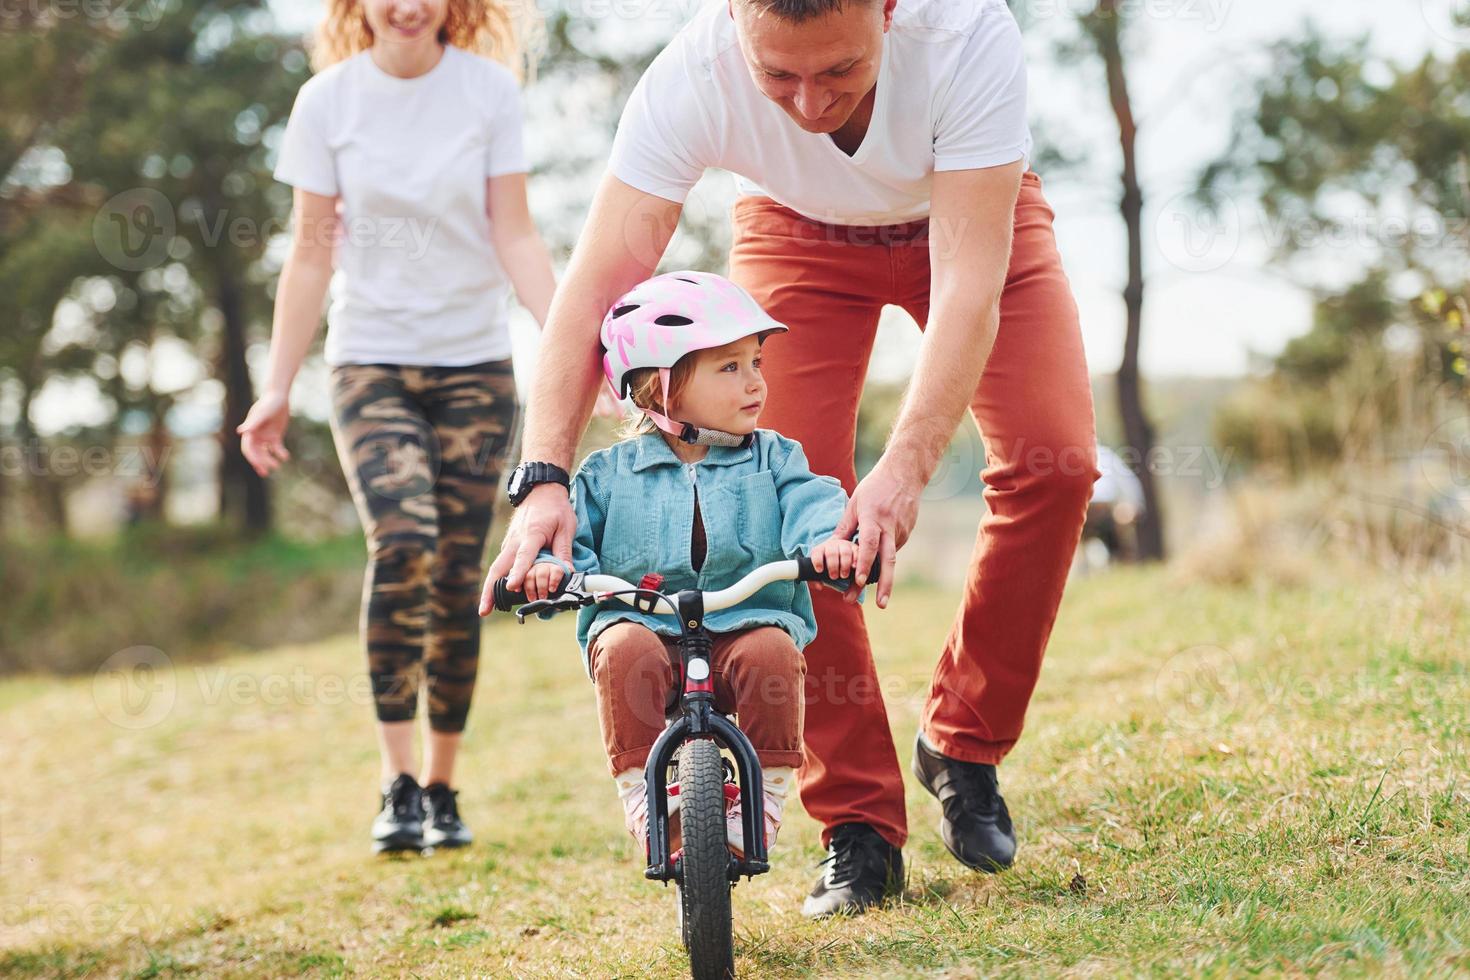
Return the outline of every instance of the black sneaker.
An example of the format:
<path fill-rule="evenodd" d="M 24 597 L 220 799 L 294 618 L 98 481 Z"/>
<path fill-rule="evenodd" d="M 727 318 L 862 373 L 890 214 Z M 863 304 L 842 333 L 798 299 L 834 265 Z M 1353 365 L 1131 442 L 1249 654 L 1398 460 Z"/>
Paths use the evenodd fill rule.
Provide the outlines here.
<path fill-rule="evenodd" d="M 464 847 L 472 842 L 473 834 L 460 818 L 457 808 L 457 791 L 451 789 L 444 783 L 433 783 L 424 788 L 424 803 L 425 813 L 423 837 L 425 846 L 449 848 Z"/>
<path fill-rule="evenodd" d="M 825 872 L 803 904 L 802 914 L 809 918 L 819 918 L 837 914 L 858 914 L 881 902 L 890 893 L 901 889 L 904 878 L 902 854 L 867 824 L 849 823 L 834 827 L 830 840 Z"/>
<path fill-rule="evenodd" d="M 916 741 L 913 769 L 920 783 L 941 802 L 943 812 L 940 824 L 941 836 L 950 853 L 963 864 L 980 871 L 995 872 L 1011 867 L 1016 851 L 1016 840 L 1006 804 L 1000 793 L 995 765 L 963 762 L 944 756 L 929 745 L 920 733 Z"/>
<path fill-rule="evenodd" d="M 382 808 L 372 823 L 373 853 L 419 850 L 424 846 L 423 831 L 424 814 L 422 790 L 414 777 L 402 772 L 383 794 Z"/>

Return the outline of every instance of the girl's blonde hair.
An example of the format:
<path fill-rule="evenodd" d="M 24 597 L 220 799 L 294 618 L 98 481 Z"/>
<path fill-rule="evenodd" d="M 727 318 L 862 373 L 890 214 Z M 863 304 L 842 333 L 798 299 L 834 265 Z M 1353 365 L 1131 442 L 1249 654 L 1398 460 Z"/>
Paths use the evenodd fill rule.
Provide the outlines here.
<path fill-rule="evenodd" d="M 657 368 L 647 367 L 629 371 L 627 375 L 629 396 L 639 409 L 651 409 L 668 417 L 669 411 L 662 405 L 660 374 Z M 669 399 L 672 403 L 683 391 L 691 380 L 699 351 L 693 351 L 680 357 L 671 370 L 669 390 Z M 651 418 L 640 411 L 636 416 L 626 419 L 616 432 L 618 438 L 633 438 L 659 430 Z"/>
<path fill-rule="evenodd" d="M 520 81 L 532 76 L 545 39 L 544 22 L 535 3 L 530 0 L 448 0 L 446 20 L 438 35 L 440 42 L 499 62 L 509 68 Z M 316 72 L 371 48 L 373 37 L 359 0 L 327 0 L 326 15 L 312 42 L 312 66 Z"/>

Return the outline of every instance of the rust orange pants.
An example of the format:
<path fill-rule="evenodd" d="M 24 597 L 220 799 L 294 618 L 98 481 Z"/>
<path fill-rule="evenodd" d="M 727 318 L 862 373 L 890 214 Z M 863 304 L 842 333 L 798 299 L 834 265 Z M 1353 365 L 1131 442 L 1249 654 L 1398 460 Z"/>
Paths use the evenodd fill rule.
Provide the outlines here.
<path fill-rule="evenodd" d="M 930 685 L 920 724 L 927 739 L 944 754 L 964 761 L 998 763 L 1020 736 L 1096 476 L 1093 408 L 1077 310 L 1055 245 L 1053 215 L 1034 172 L 1023 176 L 1015 217 L 1012 256 L 1001 301 L 999 333 L 969 407 L 986 445 L 986 514 L 977 507 L 978 532 L 963 595 Z M 762 350 L 769 395 L 759 424 L 802 442 L 815 472 L 835 476 L 851 494 L 856 484 L 854 450 L 858 408 L 881 309 L 886 303 L 901 306 L 924 328 L 929 315 L 929 222 L 875 228 L 822 225 L 762 197 L 744 197 L 734 204 L 730 275 L 790 330 L 772 337 Z M 861 608 L 831 589 L 811 589 L 819 635 L 806 650 L 805 763 L 799 776 L 803 805 L 824 826 L 823 841 L 838 824 L 863 821 L 899 847 L 907 837 L 903 782 Z"/>
<path fill-rule="evenodd" d="M 776 626 L 760 626 L 728 633 L 712 634 L 711 671 L 717 709 L 734 714 L 764 767 L 796 767 L 802 765 L 803 657 L 790 635 Z M 673 664 L 679 660 L 677 639 L 657 634 L 640 623 L 625 621 L 609 625 L 590 642 L 588 652 L 596 688 L 600 725 L 612 775 L 645 765 L 652 746 L 665 727 L 665 707 L 671 699 L 675 677 Z"/>

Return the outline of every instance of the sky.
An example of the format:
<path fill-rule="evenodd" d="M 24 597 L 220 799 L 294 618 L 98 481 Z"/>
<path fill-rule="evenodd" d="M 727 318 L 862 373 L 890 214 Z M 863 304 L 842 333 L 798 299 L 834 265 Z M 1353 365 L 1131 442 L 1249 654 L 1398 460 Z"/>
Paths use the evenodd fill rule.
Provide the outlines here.
<path fill-rule="evenodd" d="M 1222 224 L 1204 218 L 1178 196 L 1191 185 L 1201 166 L 1227 148 L 1233 112 L 1249 97 L 1249 82 L 1260 73 L 1266 43 L 1300 35 L 1308 21 L 1337 37 L 1368 35 L 1378 54 L 1410 63 L 1433 51 L 1447 55 L 1470 42 L 1470 31 L 1453 27 L 1450 0 L 1121 0 L 1133 42 L 1129 81 L 1140 123 L 1139 154 L 1146 201 L 1144 237 L 1147 286 L 1141 355 L 1145 372 L 1155 375 L 1233 375 L 1246 371 L 1252 351 L 1269 355 L 1310 325 L 1309 294 L 1273 263 L 1258 221 L 1247 201 L 1227 208 Z M 1116 369 L 1122 346 L 1124 311 L 1119 293 L 1125 276 L 1125 234 L 1116 212 L 1118 141 L 1095 62 L 1080 67 L 1060 61 L 1055 43 L 1087 0 L 1014 0 L 1026 27 L 1032 118 L 1054 143 L 1064 139 L 1087 164 L 1045 180 L 1063 260 L 1078 300 L 1090 370 L 1098 374 Z M 912 367 L 917 335 L 906 318 L 894 311 L 885 323 L 875 355 L 875 374 L 903 378 Z M 526 379 L 534 366 L 535 327 L 522 310 L 514 323 L 518 375 Z M 307 32 L 320 14 L 320 2 L 276 0 L 275 10 L 287 27 Z M 670 13 L 656 29 L 695 10 L 702 0 L 635 0 Z M 728 194 L 729 176 L 712 174 L 704 191 L 718 198 Z"/>

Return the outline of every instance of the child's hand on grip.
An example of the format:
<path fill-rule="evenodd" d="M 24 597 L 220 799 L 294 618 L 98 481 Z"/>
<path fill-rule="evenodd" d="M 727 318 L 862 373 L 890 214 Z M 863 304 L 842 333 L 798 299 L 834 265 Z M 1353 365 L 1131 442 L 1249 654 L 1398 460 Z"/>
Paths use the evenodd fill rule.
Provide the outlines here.
<path fill-rule="evenodd" d="M 835 536 L 814 547 L 810 555 L 814 568 L 818 571 L 825 572 L 830 578 L 837 579 L 851 578 L 853 572 L 853 568 L 857 553 L 857 546 L 852 542 Z"/>
<path fill-rule="evenodd" d="M 563 569 L 559 565 L 549 562 L 542 562 L 534 565 L 526 574 L 523 591 L 529 601 L 534 601 L 546 598 L 560 585 L 564 577 Z"/>

